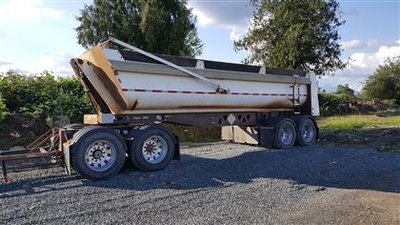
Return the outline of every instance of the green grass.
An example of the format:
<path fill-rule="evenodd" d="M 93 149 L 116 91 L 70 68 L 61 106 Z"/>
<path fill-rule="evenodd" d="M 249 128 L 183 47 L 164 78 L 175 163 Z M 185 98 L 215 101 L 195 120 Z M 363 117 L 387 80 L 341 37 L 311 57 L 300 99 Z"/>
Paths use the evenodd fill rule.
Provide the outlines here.
<path fill-rule="evenodd" d="M 336 131 L 354 131 L 365 128 L 396 127 L 400 127 L 400 116 L 389 116 L 381 117 L 374 115 L 352 115 L 348 116 L 339 116 L 324 118 L 318 121 L 321 128 L 326 130 L 335 132 Z"/>
<path fill-rule="evenodd" d="M 394 147 L 389 151 L 395 153 L 400 153 L 400 146 L 396 146 Z"/>

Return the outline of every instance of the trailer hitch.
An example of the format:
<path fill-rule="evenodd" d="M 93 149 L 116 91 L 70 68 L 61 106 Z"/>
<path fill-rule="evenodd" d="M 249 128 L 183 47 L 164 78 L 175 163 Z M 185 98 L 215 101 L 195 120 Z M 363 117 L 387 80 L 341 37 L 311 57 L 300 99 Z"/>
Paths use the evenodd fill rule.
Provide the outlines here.
<path fill-rule="evenodd" d="M 62 156 L 62 152 L 59 144 L 63 141 L 63 136 L 59 129 L 51 129 L 45 133 L 35 140 L 25 148 L 21 147 L 7 150 L 0 150 L 0 157 L 1 165 L 2 169 L 3 179 L 5 183 L 11 182 L 7 175 L 7 170 L 6 161 L 24 160 L 28 160 L 34 158 L 42 158 L 56 156 Z"/>

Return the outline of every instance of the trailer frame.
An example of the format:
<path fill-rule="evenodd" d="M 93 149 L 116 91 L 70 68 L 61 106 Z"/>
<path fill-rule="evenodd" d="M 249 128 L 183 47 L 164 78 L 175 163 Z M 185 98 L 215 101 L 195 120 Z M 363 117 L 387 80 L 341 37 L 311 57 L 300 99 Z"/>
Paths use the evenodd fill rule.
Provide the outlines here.
<path fill-rule="evenodd" d="M 111 120 L 98 124 L 82 124 L 70 125 L 63 128 L 52 128 L 35 140 L 25 148 L 6 150 L 0 150 L 0 159 L 2 166 L 3 180 L 8 183 L 6 161 L 27 160 L 34 158 L 43 158 L 56 157 L 61 159 L 67 175 L 71 175 L 72 171 L 71 160 L 71 147 L 75 144 L 74 133 L 86 127 L 103 127 L 118 131 L 127 142 L 133 138 L 125 135 L 132 129 L 139 129 L 145 126 L 151 126 L 164 123 L 204 128 L 209 127 L 232 127 L 230 129 L 237 127 L 242 129 L 249 135 L 254 137 L 257 143 L 251 142 L 246 142 L 249 144 L 257 144 L 269 146 L 273 144 L 268 136 L 273 136 L 275 127 L 274 123 L 281 118 L 294 118 L 297 116 L 291 111 L 271 111 L 269 112 L 232 112 L 210 113 L 153 114 L 133 115 L 101 115 Z M 176 151 L 174 159 L 179 159 L 179 146 L 174 150 Z M 254 130 L 252 133 L 247 131 L 249 127 Z M 90 115 L 97 118 L 97 114 Z M 225 140 L 233 140 L 225 137 Z"/>

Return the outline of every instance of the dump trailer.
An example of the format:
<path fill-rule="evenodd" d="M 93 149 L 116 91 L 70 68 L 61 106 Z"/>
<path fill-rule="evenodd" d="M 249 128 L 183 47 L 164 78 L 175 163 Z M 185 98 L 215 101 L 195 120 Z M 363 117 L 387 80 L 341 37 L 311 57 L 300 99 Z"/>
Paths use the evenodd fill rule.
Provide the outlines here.
<path fill-rule="evenodd" d="M 64 161 L 67 173 L 71 174 L 71 167 L 82 177 L 90 179 L 103 179 L 111 177 L 118 173 L 126 159 L 131 160 L 135 166 L 144 171 L 152 171 L 164 169 L 170 161 L 180 157 L 179 138 L 161 124 L 166 123 L 198 127 L 221 127 L 223 139 L 236 142 L 263 145 L 278 148 L 290 148 L 294 145 L 307 146 L 315 143 L 318 135 L 318 128 L 314 118 L 319 115 L 319 110 L 316 79 L 314 75 L 303 72 L 248 65 L 228 63 L 156 54 L 152 54 L 111 37 L 109 40 L 90 49 L 78 58 L 70 59 L 71 66 L 95 108 L 96 114 L 84 115 L 84 124 L 75 124 L 50 131 L 25 149 L 18 152 L 2 152 L 0 159 L 3 163 L 8 160 L 25 158 L 29 153 L 31 158 L 58 154 Z"/>

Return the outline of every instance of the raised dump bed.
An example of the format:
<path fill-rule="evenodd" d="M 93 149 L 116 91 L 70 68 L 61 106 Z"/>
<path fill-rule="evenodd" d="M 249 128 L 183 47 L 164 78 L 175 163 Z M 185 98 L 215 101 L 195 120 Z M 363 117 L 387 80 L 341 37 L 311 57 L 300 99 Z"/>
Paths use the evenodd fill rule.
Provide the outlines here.
<path fill-rule="evenodd" d="M 177 137 L 164 127 L 160 123 L 170 123 L 202 127 L 222 127 L 222 137 L 226 140 L 245 143 L 268 145 L 277 148 L 289 148 L 296 144 L 305 146 L 313 144 L 319 132 L 313 117 L 319 115 L 316 78 L 312 75 L 302 72 L 261 67 L 171 56 L 152 54 L 110 37 L 110 40 L 90 49 L 78 58 L 71 59 L 71 63 L 76 75 L 86 90 L 97 114 L 85 115 L 84 124 L 68 126 L 57 131 L 57 137 L 52 135 L 53 139 L 58 139 L 58 150 L 63 156 L 68 174 L 72 166 L 81 176 L 91 179 L 101 179 L 110 177 L 118 173 L 124 162 L 126 155 L 139 169 L 152 171 L 165 168 L 172 159 L 179 159 L 179 142 Z M 6 157 L 0 156 L 0 160 L 5 161 Z M 47 148 L 40 148 L 44 153 Z"/>

